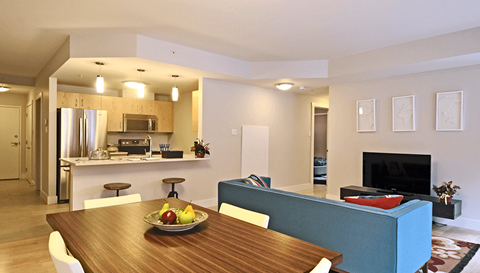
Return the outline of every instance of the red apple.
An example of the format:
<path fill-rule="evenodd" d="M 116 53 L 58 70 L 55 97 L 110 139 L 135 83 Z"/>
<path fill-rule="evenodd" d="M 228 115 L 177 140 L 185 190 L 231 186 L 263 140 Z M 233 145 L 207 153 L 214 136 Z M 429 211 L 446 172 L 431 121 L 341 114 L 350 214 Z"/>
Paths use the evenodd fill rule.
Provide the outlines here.
<path fill-rule="evenodd" d="M 177 216 L 176 215 L 172 210 L 168 210 L 162 214 L 162 222 L 165 224 L 176 224 L 176 220 Z"/>

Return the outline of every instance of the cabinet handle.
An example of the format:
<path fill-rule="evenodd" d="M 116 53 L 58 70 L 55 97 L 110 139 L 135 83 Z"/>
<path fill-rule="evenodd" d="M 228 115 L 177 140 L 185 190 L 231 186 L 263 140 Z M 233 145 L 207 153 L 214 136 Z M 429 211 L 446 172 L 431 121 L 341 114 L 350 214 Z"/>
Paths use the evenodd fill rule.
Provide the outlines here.
<path fill-rule="evenodd" d="M 81 101 L 81 106 L 83 107 L 84 106 L 83 99 Z"/>
<path fill-rule="evenodd" d="M 78 104 L 78 99 L 75 99 L 75 105 L 77 108 Z"/>

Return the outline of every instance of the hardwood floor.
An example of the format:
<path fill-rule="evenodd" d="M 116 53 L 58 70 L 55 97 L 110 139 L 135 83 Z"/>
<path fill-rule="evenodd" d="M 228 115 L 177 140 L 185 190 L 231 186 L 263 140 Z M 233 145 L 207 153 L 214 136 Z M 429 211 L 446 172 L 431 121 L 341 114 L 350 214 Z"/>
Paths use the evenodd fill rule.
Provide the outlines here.
<path fill-rule="evenodd" d="M 0 225 L 0 273 L 21 272 L 56 272 L 48 250 L 48 237 L 52 230 L 46 221 L 46 214 L 60 212 L 69 211 L 68 204 L 64 204 L 46 205 L 40 197 L 38 192 L 25 180 L 2 180 L 0 184 Z M 433 226 L 433 234 L 439 236 L 476 243 L 480 243 L 480 231 L 470 230 L 451 226 L 439 227 Z M 326 194 L 326 185 L 315 185 L 313 189 L 299 192 L 297 193 L 325 198 Z M 461 273 L 472 273 L 477 272 L 480 267 L 480 252 L 474 258 Z M 215 206 L 210 209 L 216 209 Z"/>

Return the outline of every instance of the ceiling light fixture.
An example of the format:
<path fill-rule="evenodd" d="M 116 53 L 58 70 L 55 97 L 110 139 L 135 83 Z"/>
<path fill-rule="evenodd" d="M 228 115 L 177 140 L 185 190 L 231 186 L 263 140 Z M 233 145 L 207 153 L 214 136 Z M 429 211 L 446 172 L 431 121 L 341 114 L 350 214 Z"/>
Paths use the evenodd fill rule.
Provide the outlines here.
<path fill-rule="evenodd" d="M 3 85 L 1 85 L 0 88 L 0 92 L 5 92 L 9 90 L 9 88 L 8 88 Z"/>
<path fill-rule="evenodd" d="M 180 75 L 172 75 L 172 76 L 175 80 L 174 87 L 172 89 L 172 101 L 178 101 L 178 95 L 179 97 L 178 89 L 176 85 L 176 78 L 180 77 L 178 76 Z"/>
<path fill-rule="evenodd" d="M 137 89 L 139 84 L 139 82 L 132 81 L 131 81 L 124 82 L 125 85 L 131 88 Z"/>
<path fill-rule="evenodd" d="M 285 91 L 290 89 L 293 85 L 292 83 L 279 83 L 275 85 L 277 86 L 276 87 L 281 90 Z"/>
<path fill-rule="evenodd" d="M 102 62 L 95 62 L 95 64 L 99 66 L 99 74 L 97 75 L 96 82 L 96 88 L 98 93 L 103 93 L 104 91 L 104 79 L 101 75 L 101 67 L 105 64 Z"/>
<path fill-rule="evenodd" d="M 140 82 L 137 83 L 137 89 L 138 97 L 143 98 L 145 93 L 145 85 L 142 81 L 142 76 L 144 71 L 145 73 L 145 70 L 141 69 L 137 69 L 138 72 L 140 72 Z"/>

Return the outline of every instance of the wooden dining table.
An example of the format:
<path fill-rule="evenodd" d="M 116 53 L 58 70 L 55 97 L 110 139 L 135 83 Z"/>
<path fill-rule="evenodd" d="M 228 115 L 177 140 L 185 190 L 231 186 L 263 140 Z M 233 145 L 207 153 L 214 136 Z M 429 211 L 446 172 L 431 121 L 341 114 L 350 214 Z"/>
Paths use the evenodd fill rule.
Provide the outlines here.
<path fill-rule="evenodd" d="M 164 203 L 168 202 L 171 208 L 184 208 L 189 203 L 175 198 L 165 198 L 128 204 L 92 209 L 50 214 L 45 217 L 53 229 L 59 231 L 72 255 L 79 260 L 85 272 L 251 272 L 310 272 L 323 257 L 330 260 L 334 266 L 342 262 L 342 254 L 278 232 L 254 225 L 194 204 L 192 208 L 208 213 L 208 219 L 188 231 L 172 232 L 163 231 L 143 221 L 145 215 L 161 209 Z"/>

